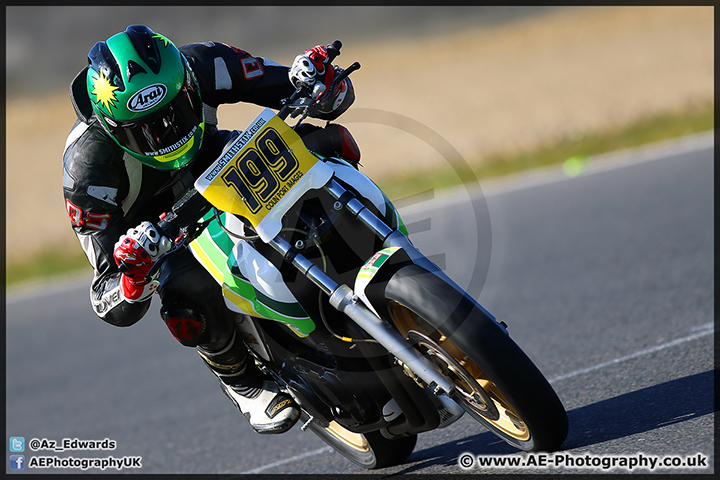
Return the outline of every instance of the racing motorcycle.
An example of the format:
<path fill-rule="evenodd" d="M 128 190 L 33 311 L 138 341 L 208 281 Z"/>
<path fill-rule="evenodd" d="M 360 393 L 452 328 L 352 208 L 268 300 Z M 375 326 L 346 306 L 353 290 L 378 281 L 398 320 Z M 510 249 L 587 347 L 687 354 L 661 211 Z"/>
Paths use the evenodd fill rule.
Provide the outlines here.
<path fill-rule="evenodd" d="M 194 187 L 156 224 L 159 231 L 176 240 L 173 248 L 158 261 L 149 275 L 153 275 L 165 259 L 187 247 L 221 285 L 227 307 L 238 314 L 237 327 L 258 368 L 272 377 L 301 407 L 301 430 L 309 430 L 353 462 L 369 470 L 401 463 L 412 453 L 419 433 L 446 427 L 466 413 L 515 448 L 525 451 L 552 451 L 560 447 L 567 435 L 568 423 L 565 408 L 541 372 L 510 337 L 504 323 L 500 322 L 412 244 L 396 208 L 380 189 L 354 165 L 339 157 L 327 157 L 308 149 L 297 132 L 299 125 L 360 65 L 356 62 L 340 73 L 326 90 L 299 87 L 276 114 L 268 108 L 261 112 L 194 183 Z M 331 61 L 340 53 L 340 41 L 327 46 Z M 285 122 L 297 118 L 294 127 Z"/>

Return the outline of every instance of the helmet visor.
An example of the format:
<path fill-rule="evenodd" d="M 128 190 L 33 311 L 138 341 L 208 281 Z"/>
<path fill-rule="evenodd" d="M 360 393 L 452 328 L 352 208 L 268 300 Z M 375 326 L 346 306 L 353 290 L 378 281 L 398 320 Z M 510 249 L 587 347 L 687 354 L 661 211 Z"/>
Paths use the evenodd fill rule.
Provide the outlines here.
<path fill-rule="evenodd" d="M 160 110 L 140 119 L 131 121 L 119 121 L 105 117 L 106 122 L 110 132 L 119 143 L 129 150 L 144 156 L 157 157 L 169 155 L 181 148 L 191 139 L 203 121 L 202 103 L 197 90 L 193 85 L 187 82 L 175 98 L 167 105 Z"/>

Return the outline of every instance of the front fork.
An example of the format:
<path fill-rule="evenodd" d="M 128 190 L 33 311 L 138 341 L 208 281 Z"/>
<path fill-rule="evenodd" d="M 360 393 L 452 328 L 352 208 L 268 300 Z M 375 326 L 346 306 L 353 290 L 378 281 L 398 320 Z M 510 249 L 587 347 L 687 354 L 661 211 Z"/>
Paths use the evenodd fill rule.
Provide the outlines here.
<path fill-rule="evenodd" d="M 454 384 L 441 373 L 436 365 L 414 348 L 405 338 L 362 303 L 349 286 L 339 284 L 308 259 L 297 251 L 288 241 L 278 235 L 269 244 L 314 284 L 329 297 L 329 304 L 350 318 L 428 385 L 435 385 L 435 394 L 444 393 L 451 397 L 455 392 Z M 332 178 L 324 189 L 337 200 L 334 207 L 338 210 L 344 208 L 374 232 L 383 242 L 383 247 L 401 247 L 414 262 L 435 272 L 439 272 L 438 268 L 416 249 L 402 232 L 392 229 L 359 201 L 354 194 L 343 187 Z"/>

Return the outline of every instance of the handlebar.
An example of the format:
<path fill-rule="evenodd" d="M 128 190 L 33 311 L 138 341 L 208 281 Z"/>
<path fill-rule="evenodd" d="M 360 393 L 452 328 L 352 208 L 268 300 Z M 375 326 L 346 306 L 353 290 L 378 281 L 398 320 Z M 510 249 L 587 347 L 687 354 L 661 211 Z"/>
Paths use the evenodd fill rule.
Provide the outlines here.
<path fill-rule="evenodd" d="M 189 192 L 184 195 L 173 207 L 171 211 L 164 214 L 156 225 L 156 227 L 161 234 L 173 239 L 180 233 L 182 229 L 200 220 L 212 207 L 210 203 L 193 187 Z"/>
<path fill-rule="evenodd" d="M 340 40 L 336 40 L 330 45 L 326 45 L 326 49 L 328 53 L 328 63 L 332 63 L 336 57 L 340 55 L 340 50 L 342 47 L 342 43 Z"/>
<path fill-rule="evenodd" d="M 300 85 L 291 96 L 283 101 L 283 106 L 278 113 L 278 116 L 285 121 L 288 115 L 294 117 L 300 114 L 300 111 L 304 110 L 303 115 L 298 122 L 298 124 L 306 117 L 312 114 L 319 104 L 327 98 L 333 96 L 337 88 L 345 78 L 360 68 L 359 62 L 355 62 L 336 76 L 329 87 L 314 98 L 314 94 L 307 87 Z M 331 45 L 327 45 L 326 49 L 328 53 L 328 63 L 332 63 L 335 58 L 340 55 L 340 50 L 342 47 L 342 42 L 336 39 Z M 302 100 L 308 99 L 308 101 Z"/>
<path fill-rule="evenodd" d="M 170 250 L 160 257 L 144 278 L 148 281 L 159 269 L 162 264 L 171 256 L 185 249 L 189 241 L 193 240 L 197 234 L 191 226 L 197 223 L 213 206 L 193 188 L 174 205 L 171 211 L 163 215 L 155 225 L 158 233 L 171 239 L 175 239 L 174 245 Z M 131 267 L 123 263 L 117 268 L 121 272 L 126 272 Z"/>

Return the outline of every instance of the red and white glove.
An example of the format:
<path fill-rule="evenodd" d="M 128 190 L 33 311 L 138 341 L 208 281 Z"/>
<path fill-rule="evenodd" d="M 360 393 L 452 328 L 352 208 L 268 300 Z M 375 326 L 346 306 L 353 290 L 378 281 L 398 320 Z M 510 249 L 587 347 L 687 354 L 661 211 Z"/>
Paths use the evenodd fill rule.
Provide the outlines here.
<path fill-rule="evenodd" d="M 289 71 L 289 77 L 295 88 L 302 84 L 312 89 L 316 82 L 320 81 L 326 89 L 330 86 L 335 76 L 335 68 L 330 64 L 328 53 L 326 47 L 319 45 L 306 51 L 302 54 L 296 57 Z"/>
<path fill-rule="evenodd" d="M 337 68 L 331 65 L 326 47 L 318 45 L 297 56 L 288 72 L 290 80 L 296 88 L 303 85 L 312 90 L 316 98 L 323 94 L 330 86 L 335 78 Z M 343 80 L 337 88 L 333 97 L 323 99 L 319 106 L 319 113 L 328 114 L 336 110 L 343 102 L 348 91 L 348 80 Z"/>
<path fill-rule="evenodd" d="M 122 292 L 126 299 L 132 303 L 145 300 L 153 294 L 159 284 L 155 279 L 148 281 L 144 278 L 160 256 L 170 250 L 172 243 L 168 238 L 161 235 L 150 222 L 144 221 L 138 227 L 129 229 L 127 233 L 121 237 L 114 247 L 113 257 L 118 266 L 125 265 L 127 269 L 123 274 L 121 285 Z"/>

